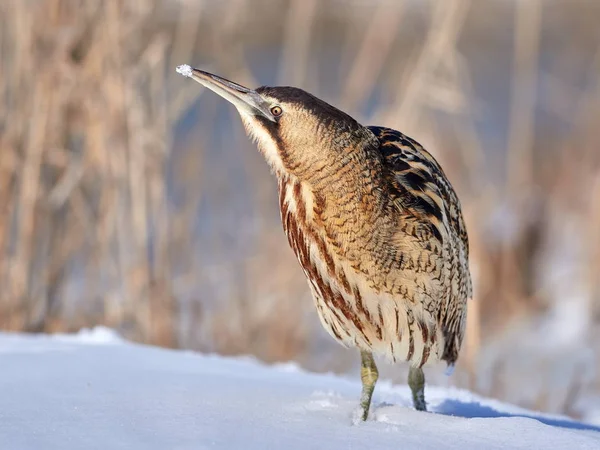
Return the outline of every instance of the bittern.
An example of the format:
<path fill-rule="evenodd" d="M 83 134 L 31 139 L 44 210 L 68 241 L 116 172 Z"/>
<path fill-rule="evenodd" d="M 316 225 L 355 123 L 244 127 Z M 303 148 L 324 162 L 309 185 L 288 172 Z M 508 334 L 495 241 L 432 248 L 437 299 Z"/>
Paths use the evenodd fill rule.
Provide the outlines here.
<path fill-rule="evenodd" d="M 426 410 L 423 365 L 443 360 L 452 366 L 456 362 L 465 330 L 467 299 L 473 295 L 468 264 L 468 238 L 457 195 L 437 161 L 418 142 L 395 130 L 377 126 L 363 126 L 347 114 L 303 90 L 292 87 L 263 87 L 253 90 L 207 72 L 184 65 L 177 68 L 178 72 L 193 79 L 229 101 L 237 108 L 247 133 L 255 142 L 278 180 L 280 212 L 284 231 L 307 279 L 321 323 L 330 335 L 344 346 L 358 348 L 361 356 L 362 395 L 360 403 L 362 420 L 367 419 L 378 372 L 373 355 L 380 355 L 393 362 L 407 360 L 410 364 L 408 380 L 416 410 Z"/>

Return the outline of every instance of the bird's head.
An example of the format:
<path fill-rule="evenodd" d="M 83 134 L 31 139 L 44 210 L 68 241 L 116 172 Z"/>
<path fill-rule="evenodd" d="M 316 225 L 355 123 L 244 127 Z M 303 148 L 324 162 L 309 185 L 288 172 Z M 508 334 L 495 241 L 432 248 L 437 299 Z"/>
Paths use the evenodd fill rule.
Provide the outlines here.
<path fill-rule="evenodd" d="M 356 154 L 356 149 L 372 144 L 375 138 L 371 132 L 348 115 L 314 96 L 300 89 L 291 87 L 263 87 L 253 90 L 210 73 L 186 66 L 179 66 L 178 72 L 193 79 L 232 103 L 239 112 L 248 135 L 256 141 L 261 152 L 274 171 L 279 175 L 292 174 L 301 179 L 305 179 L 311 174 L 320 173 L 323 169 L 334 170 Z"/>

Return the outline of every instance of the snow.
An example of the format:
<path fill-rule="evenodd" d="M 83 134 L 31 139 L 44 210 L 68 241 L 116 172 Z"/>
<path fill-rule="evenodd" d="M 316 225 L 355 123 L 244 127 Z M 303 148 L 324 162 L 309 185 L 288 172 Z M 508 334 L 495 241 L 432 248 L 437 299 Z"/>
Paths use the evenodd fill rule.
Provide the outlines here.
<path fill-rule="evenodd" d="M 90 344 L 114 344 L 123 343 L 123 341 L 119 335 L 113 330 L 109 328 L 99 326 L 92 329 L 83 328 L 77 334 L 56 334 L 48 336 L 40 335 L 42 339 L 50 337 L 51 338 L 67 342 L 72 342 Z"/>
<path fill-rule="evenodd" d="M 176 71 L 178 73 L 182 75 L 187 77 L 191 77 L 192 75 L 192 69 L 189 65 L 185 64 L 183 65 L 177 66 Z"/>
<path fill-rule="evenodd" d="M 123 341 L 111 330 L 100 328 L 73 335 L 40 335 L 0 334 L 0 449 L 206 449 L 210 448 L 231 449 L 302 449 L 315 448 L 344 449 L 398 448 L 409 449 L 500 449 L 559 448 L 600 449 L 600 428 L 571 421 L 563 417 L 538 414 L 456 389 L 428 387 L 426 392 L 431 413 L 420 413 L 411 408 L 408 388 L 383 381 L 378 384 L 374 398 L 375 409 L 366 423 L 353 423 L 352 416 L 358 404 L 360 385 L 358 379 L 308 373 L 289 363 L 267 367 L 249 358 L 229 358 L 142 346 Z"/>

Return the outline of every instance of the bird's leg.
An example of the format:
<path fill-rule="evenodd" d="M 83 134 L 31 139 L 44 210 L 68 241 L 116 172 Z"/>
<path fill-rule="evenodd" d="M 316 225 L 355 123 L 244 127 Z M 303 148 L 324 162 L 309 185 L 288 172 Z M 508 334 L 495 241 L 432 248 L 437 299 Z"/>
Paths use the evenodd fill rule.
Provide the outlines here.
<path fill-rule="evenodd" d="M 368 415 L 372 396 L 378 376 L 378 372 L 372 353 L 367 351 L 361 350 L 361 369 L 362 391 L 360 403 L 362 410 L 362 420 L 366 422 Z"/>
<path fill-rule="evenodd" d="M 424 393 L 425 377 L 422 368 L 418 368 L 410 367 L 409 372 L 408 379 L 408 383 L 410 387 L 412 394 L 414 408 L 419 411 L 426 411 L 426 406 Z"/>

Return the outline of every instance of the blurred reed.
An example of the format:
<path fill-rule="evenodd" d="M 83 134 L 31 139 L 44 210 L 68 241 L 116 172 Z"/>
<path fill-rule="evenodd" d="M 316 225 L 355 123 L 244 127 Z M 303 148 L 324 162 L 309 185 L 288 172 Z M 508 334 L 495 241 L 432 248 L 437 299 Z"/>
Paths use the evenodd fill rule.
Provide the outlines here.
<path fill-rule="evenodd" d="M 164 166 L 168 154 L 173 120 L 178 117 L 165 92 L 164 56 L 171 43 L 163 29 L 146 27 L 153 21 L 153 2 L 96 2 L 50 0 L 42 2 L 4 1 L 0 7 L 3 68 L 0 78 L 2 98 L 1 138 L 3 220 L 0 235 L 3 253 L 0 268 L 1 289 L 0 324 L 5 329 L 39 331 L 72 329 L 96 322 L 118 327 L 129 326 L 135 339 L 172 346 L 177 345 L 174 326 L 178 309 L 169 282 L 169 248 L 173 238 L 165 194 Z M 68 288 L 76 290 L 82 301 L 67 306 L 62 300 Z"/>
<path fill-rule="evenodd" d="M 34 1 L 7 0 L 0 3 L 0 229 L 0 329 L 42 331 L 72 330 L 100 323 L 116 328 L 131 339 L 171 347 L 184 347 L 230 354 L 251 353 L 267 361 L 296 359 L 313 370 L 348 370 L 351 358 L 326 339 L 319 328 L 304 280 L 279 228 L 274 186 L 260 157 L 236 127 L 230 135 L 228 155 L 241 165 L 251 212 L 240 207 L 240 185 L 230 166 L 211 165 L 211 146 L 222 118 L 216 102 L 204 102 L 203 123 L 196 123 L 183 139 L 173 132 L 198 104 L 199 86 L 175 79 L 174 65 L 209 61 L 209 69 L 250 86 L 268 82 L 301 86 L 352 113 L 363 122 L 395 127 L 420 140 L 440 159 L 462 200 L 470 236 L 476 296 L 470 307 L 466 348 L 456 378 L 458 384 L 527 406 L 581 415 L 580 401 L 591 392 L 600 397 L 600 384 L 589 375 L 600 366 L 600 150 L 600 5 L 584 1 L 375 1 L 280 1 L 56 0 Z M 259 79 L 251 56 L 267 53 L 276 62 L 271 80 Z M 197 227 L 206 219 L 236 223 L 201 239 Z M 561 385 L 530 380 L 555 377 L 575 350 L 583 352 L 561 379 Z M 173 200 L 173 189 L 183 198 Z"/>

